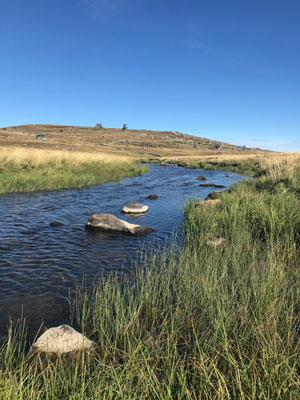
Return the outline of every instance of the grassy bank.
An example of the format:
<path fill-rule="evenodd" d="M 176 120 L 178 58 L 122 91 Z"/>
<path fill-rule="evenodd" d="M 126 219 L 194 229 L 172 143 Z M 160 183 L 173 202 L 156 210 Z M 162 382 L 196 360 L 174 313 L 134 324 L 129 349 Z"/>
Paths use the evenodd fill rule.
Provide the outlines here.
<path fill-rule="evenodd" d="M 143 163 L 174 164 L 179 165 L 177 166 L 193 169 L 216 170 L 223 171 L 234 172 L 246 175 L 263 175 L 266 171 L 263 166 L 265 164 L 269 162 L 266 160 L 271 160 L 278 156 L 272 152 L 264 154 L 254 154 L 242 155 L 238 154 L 218 155 L 210 155 L 198 157 L 193 156 L 189 157 L 180 157 L 180 159 L 173 158 L 161 159 L 148 159 L 142 160 Z"/>
<path fill-rule="evenodd" d="M 11 149 L 1 149 L 0 158 L 0 194 L 18 192 L 30 192 L 40 190 L 51 190 L 67 188 L 80 188 L 84 186 L 99 184 L 110 181 L 115 181 L 127 176 L 131 176 L 140 175 L 150 169 L 147 166 L 138 164 L 133 157 L 115 156 L 110 154 L 81 152 L 70 152 L 50 150 L 30 149 L 23 149 L 19 148 Z"/>
<path fill-rule="evenodd" d="M 0 356 L 0 398 L 13 399 L 212 399 L 300 399 L 300 385 L 300 274 L 299 270 L 300 240 L 300 157 L 295 155 L 265 161 L 263 167 L 266 171 L 264 176 L 237 184 L 216 207 L 198 207 L 193 203 L 186 204 L 184 221 L 185 241 L 183 248 L 178 254 L 174 249 L 145 261 L 134 278 L 105 280 L 88 292 L 80 291 L 72 308 L 74 323 L 97 343 L 97 350 L 89 363 L 75 364 L 34 374 L 32 365 L 23 350 L 24 339 L 16 334 L 2 350 Z M 214 248 L 205 244 L 208 235 L 212 239 L 222 237 L 226 239 L 224 245 Z"/>

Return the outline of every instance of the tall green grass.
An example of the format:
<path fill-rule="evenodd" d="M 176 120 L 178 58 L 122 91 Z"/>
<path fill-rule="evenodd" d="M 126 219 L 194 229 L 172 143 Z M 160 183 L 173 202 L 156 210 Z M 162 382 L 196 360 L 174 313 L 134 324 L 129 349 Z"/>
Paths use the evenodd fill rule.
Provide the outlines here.
<path fill-rule="evenodd" d="M 184 213 L 184 247 L 178 251 L 175 246 L 164 253 L 155 255 L 139 265 L 135 275 L 126 279 L 115 277 L 104 279 L 88 290 L 79 290 L 71 308 L 73 324 L 97 342 L 97 349 L 91 361 L 79 365 L 75 363 L 36 374 L 23 348 L 24 334 L 11 332 L 9 341 L 0 354 L 0 398 L 9 399 L 249 399 L 300 399 L 300 301 L 299 242 L 300 226 L 299 167 L 289 171 L 270 171 L 263 177 L 238 183 L 216 207 L 198 208 L 192 201 L 186 205 Z M 216 248 L 205 246 L 206 236 L 227 238 L 225 244 Z"/>
<path fill-rule="evenodd" d="M 230 160 L 218 161 L 211 161 L 207 160 L 203 161 L 192 160 L 187 162 L 183 161 L 178 162 L 178 165 L 184 167 L 188 166 L 189 168 L 194 169 L 214 170 L 225 171 L 230 171 L 247 175 L 252 175 L 262 171 L 256 159 L 248 159 L 241 161 Z"/>
<path fill-rule="evenodd" d="M 19 163 L 12 161 L 0 165 L 0 193 L 29 192 L 41 190 L 54 190 L 66 188 L 79 188 L 111 181 L 116 181 L 122 178 L 131 176 L 140 175 L 149 171 L 149 166 L 141 165 L 134 161 L 117 161 L 111 162 L 91 161 L 77 162 L 75 163 L 71 160 L 51 161 L 39 164 L 27 160 Z"/>

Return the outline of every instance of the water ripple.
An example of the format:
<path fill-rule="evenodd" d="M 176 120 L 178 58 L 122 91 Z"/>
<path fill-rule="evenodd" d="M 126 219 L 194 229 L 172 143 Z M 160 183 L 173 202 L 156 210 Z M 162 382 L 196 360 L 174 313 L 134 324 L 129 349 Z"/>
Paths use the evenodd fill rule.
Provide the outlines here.
<path fill-rule="evenodd" d="M 182 208 L 187 198 L 204 199 L 214 188 L 200 187 L 196 176 L 205 175 L 209 181 L 228 186 L 244 177 L 233 173 L 231 178 L 226 178 L 226 172 L 192 170 L 171 166 L 152 165 L 150 172 L 140 177 L 128 178 L 116 183 L 109 183 L 77 190 L 73 189 L 58 191 L 5 195 L 0 197 L 0 217 L 2 222 L 0 229 L 0 335 L 7 330 L 8 317 L 17 318 L 23 308 L 23 313 L 30 322 L 32 328 L 36 329 L 42 321 L 49 325 L 66 321 L 68 314 L 67 298 L 69 289 L 81 283 L 84 276 L 89 283 L 100 274 L 108 274 L 112 272 L 130 271 L 141 249 L 162 246 L 170 239 L 175 228 L 178 238 L 181 234 Z M 111 213 L 130 222 L 151 226 L 157 231 L 140 238 L 119 234 L 86 231 L 84 227 L 88 217 L 95 213 Z M 123 205 L 130 201 L 136 201 L 150 206 L 147 214 L 137 217 L 124 216 L 121 212 Z M 158 199 L 153 201 L 145 197 L 151 193 L 158 193 Z M 54 220 L 62 222 L 63 226 L 51 227 L 50 222 Z"/>

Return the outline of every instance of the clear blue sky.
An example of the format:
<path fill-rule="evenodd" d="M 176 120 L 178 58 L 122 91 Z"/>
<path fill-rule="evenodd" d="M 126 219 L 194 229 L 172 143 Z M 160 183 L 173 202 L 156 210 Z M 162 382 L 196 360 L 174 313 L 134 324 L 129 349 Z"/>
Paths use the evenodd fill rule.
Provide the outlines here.
<path fill-rule="evenodd" d="M 255 146 L 284 151 L 300 151 L 300 0 L 61 0 L 0 0 L 0 126 L 34 123 L 52 123 L 93 126 L 100 121 L 106 127 L 120 127 L 126 122 L 129 128 L 141 128 L 159 130 L 174 130 L 251 147 Z"/>

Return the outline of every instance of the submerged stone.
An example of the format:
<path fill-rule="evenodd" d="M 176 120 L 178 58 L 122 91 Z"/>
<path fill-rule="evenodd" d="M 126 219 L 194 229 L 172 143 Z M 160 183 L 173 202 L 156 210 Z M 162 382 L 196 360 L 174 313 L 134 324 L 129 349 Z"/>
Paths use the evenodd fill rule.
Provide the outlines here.
<path fill-rule="evenodd" d="M 51 227 L 56 227 L 65 225 L 61 222 L 57 221 L 51 221 L 50 224 Z"/>
<path fill-rule="evenodd" d="M 224 188 L 226 186 L 222 185 L 213 183 L 208 182 L 210 183 L 203 183 L 199 184 L 199 186 L 208 187 Z"/>
<path fill-rule="evenodd" d="M 206 182 L 208 183 L 203 183 L 199 184 L 199 186 L 208 187 L 215 187 L 215 184 L 210 182 Z"/>
<path fill-rule="evenodd" d="M 147 196 L 147 198 L 153 200 L 153 199 L 157 199 L 158 197 L 158 195 L 156 194 L 151 194 Z"/>

